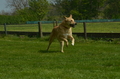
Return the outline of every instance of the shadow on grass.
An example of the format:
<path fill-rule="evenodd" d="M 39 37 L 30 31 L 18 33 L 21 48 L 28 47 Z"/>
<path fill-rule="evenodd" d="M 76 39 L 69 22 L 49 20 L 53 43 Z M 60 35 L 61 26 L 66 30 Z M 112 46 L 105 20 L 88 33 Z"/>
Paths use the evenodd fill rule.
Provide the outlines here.
<path fill-rule="evenodd" d="M 58 53 L 60 51 L 51 51 L 43 50 L 39 50 L 38 53 Z"/>

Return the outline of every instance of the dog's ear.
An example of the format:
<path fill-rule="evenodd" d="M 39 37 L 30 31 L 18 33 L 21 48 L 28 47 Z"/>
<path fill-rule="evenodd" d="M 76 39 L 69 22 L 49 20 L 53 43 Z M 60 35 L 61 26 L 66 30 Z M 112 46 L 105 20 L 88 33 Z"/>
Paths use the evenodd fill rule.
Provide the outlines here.
<path fill-rule="evenodd" d="M 67 19 L 66 15 L 65 17 L 64 15 L 64 19 Z"/>
<path fill-rule="evenodd" d="M 70 14 L 71 19 L 72 18 L 72 14 Z"/>

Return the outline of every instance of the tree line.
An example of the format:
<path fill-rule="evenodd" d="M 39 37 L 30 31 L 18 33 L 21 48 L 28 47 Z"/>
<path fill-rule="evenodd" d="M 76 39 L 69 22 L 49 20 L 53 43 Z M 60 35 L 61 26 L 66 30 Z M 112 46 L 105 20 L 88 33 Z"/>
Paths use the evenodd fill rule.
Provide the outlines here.
<path fill-rule="evenodd" d="M 71 13 L 76 20 L 94 19 L 116 19 L 120 18 L 120 0 L 7 0 L 8 5 L 7 6 L 12 8 L 12 12 L 11 14 L 7 13 L 4 12 L 0 14 L 0 24 L 6 23 L 9 24 L 18 24 L 25 23 L 27 21 L 32 21 L 49 20 L 61 20 L 63 16 L 69 16 Z"/>

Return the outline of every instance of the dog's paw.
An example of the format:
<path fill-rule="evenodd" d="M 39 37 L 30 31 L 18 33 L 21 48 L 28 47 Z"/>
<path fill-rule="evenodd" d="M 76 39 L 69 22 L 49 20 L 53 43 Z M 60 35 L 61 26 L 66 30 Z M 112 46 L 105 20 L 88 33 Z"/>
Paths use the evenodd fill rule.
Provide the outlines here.
<path fill-rule="evenodd" d="M 72 43 L 72 46 L 74 46 L 74 43 Z"/>
<path fill-rule="evenodd" d="M 64 51 L 61 51 L 61 53 L 64 53 Z"/>

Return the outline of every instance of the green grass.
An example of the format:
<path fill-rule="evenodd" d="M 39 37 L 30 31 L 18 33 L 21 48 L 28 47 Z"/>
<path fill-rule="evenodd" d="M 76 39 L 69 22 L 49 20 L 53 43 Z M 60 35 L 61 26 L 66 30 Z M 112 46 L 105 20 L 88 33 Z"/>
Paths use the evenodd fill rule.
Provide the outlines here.
<path fill-rule="evenodd" d="M 87 31 L 87 32 L 92 33 L 90 32 L 97 33 L 95 32 L 100 33 L 120 33 L 120 22 L 104 22 L 102 23 L 86 23 Z M 38 30 L 38 24 L 25 24 L 23 25 L 7 25 L 7 30 L 10 31 L 24 31 L 33 32 L 37 32 Z M 42 31 L 45 32 L 51 32 L 53 27 L 53 24 L 42 24 Z M 74 29 L 73 27 L 73 32 L 83 32 L 83 23 L 78 23 L 78 24 Z M 0 31 L 4 31 L 4 29 L 3 25 L 0 25 Z"/>
<path fill-rule="evenodd" d="M 54 41 L 50 48 L 49 52 L 46 51 L 46 50 L 48 43 L 48 37 L 38 38 L 29 38 L 26 36 L 21 36 L 19 37 L 10 35 L 8 36 L 0 36 L 0 79 L 120 79 L 120 39 L 116 39 L 116 40 L 112 42 L 108 42 L 103 40 L 94 41 L 96 40 L 90 40 L 90 39 L 86 41 L 82 38 L 80 38 L 74 37 L 76 38 L 76 42 L 75 46 L 68 45 L 70 46 L 68 47 L 64 47 L 64 49 L 65 53 L 60 53 L 59 50 L 59 43 L 56 41 Z"/>

